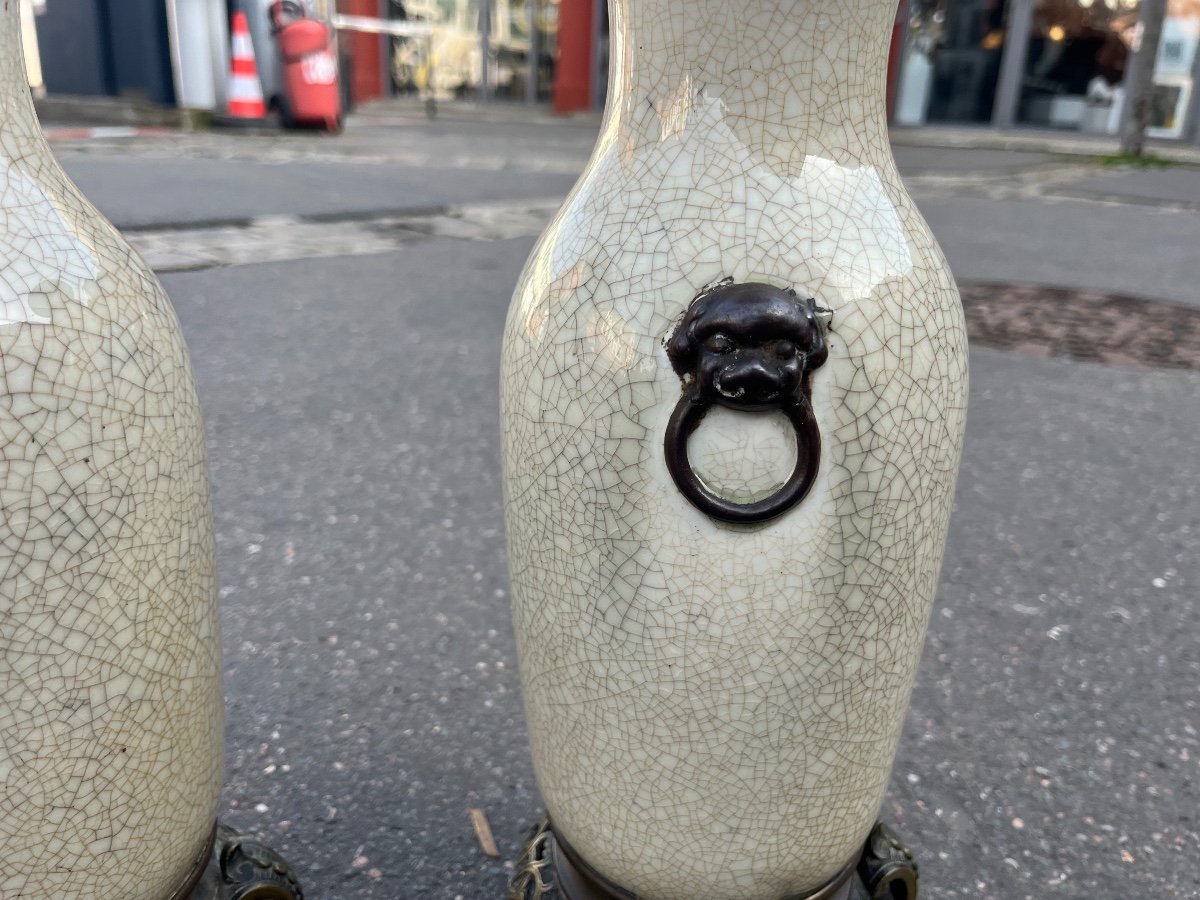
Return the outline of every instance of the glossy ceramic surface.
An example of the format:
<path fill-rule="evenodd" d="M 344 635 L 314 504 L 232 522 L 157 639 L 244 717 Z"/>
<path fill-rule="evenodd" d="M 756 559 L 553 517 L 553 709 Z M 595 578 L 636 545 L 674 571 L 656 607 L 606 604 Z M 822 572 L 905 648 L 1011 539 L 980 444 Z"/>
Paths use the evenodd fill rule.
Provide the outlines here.
<path fill-rule="evenodd" d="M 91 208 L 54 162 L 32 111 L 20 56 L 18 6 L 14 0 L 0 10 L 0 435 L 0 798 L 0 896 L 84 900 L 165 900 L 184 882 L 211 835 L 221 782 L 222 712 L 211 519 L 203 431 L 187 356 L 173 311 L 159 284 L 112 227 Z"/>
<path fill-rule="evenodd" d="M 884 73 L 894 10 L 892 0 L 614 0 L 611 101 L 596 151 L 581 181 L 534 251 L 517 288 L 507 325 L 502 376 L 507 511 L 515 619 L 533 756 L 541 790 L 556 829 L 602 875 L 651 900 L 776 900 L 824 885 L 860 850 L 883 800 L 940 568 L 963 432 L 966 389 L 965 335 L 958 296 L 944 259 L 896 174 L 884 122 Z M 822 438 L 820 470 L 810 493 L 795 508 L 765 525 L 725 525 L 699 512 L 674 487 L 663 459 L 663 435 L 682 388 L 662 345 L 699 289 L 724 277 L 791 288 L 832 312 L 826 363 L 811 375 L 811 403 Z M 692 466 L 714 492 L 741 503 L 776 490 L 794 462 L 794 441 L 782 416 L 715 409 L 701 423 L 688 445 Z"/>

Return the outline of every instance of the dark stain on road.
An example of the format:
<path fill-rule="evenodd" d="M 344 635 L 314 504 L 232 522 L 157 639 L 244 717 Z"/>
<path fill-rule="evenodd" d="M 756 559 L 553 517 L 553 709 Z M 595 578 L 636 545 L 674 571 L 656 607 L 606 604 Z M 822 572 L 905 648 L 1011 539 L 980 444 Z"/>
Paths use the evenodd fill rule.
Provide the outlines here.
<path fill-rule="evenodd" d="M 960 285 L 970 343 L 1041 357 L 1058 357 L 1117 366 L 1187 370 L 1200 370 L 1200 309 L 1130 295 L 1025 284 L 961 281 Z"/>

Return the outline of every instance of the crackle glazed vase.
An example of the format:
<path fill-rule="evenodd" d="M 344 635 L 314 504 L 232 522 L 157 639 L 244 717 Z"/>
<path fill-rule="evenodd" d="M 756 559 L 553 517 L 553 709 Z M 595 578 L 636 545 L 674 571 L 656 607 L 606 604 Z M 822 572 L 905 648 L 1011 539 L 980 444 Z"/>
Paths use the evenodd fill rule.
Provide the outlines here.
<path fill-rule="evenodd" d="M 59 169 L 42 137 L 25 84 L 19 37 L 19 3 L 11 0 L 0 12 L 0 502 L 0 897 L 76 900 L 166 900 L 180 894 L 208 859 L 221 781 L 222 709 L 210 504 L 201 420 L 187 355 L 170 302 L 151 273 Z"/>
<path fill-rule="evenodd" d="M 884 81 L 895 0 L 612 0 L 611 96 L 599 140 L 585 173 L 527 261 L 508 316 L 502 366 L 503 445 L 514 614 L 535 772 L 556 835 L 599 877 L 648 900 L 777 900 L 820 890 L 857 858 L 884 797 L 936 587 L 960 454 L 966 398 L 966 343 L 959 297 L 945 260 L 897 175 L 886 131 Z"/>

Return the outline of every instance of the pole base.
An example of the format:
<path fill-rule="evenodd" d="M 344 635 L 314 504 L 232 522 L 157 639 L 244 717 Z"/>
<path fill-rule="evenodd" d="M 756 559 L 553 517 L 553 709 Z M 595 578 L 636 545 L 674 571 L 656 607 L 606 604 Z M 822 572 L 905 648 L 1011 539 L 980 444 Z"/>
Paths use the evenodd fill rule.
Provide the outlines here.
<path fill-rule="evenodd" d="M 529 832 L 506 893 L 506 900 L 638 900 L 636 895 L 612 883 L 593 870 L 566 843 L 556 836 L 549 819 L 544 819 Z M 917 900 L 918 867 L 912 853 L 888 826 L 878 822 L 868 838 L 861 854 L 828 884 L 814 892 L 791 900 Z"/>
<path fill-rule="evenodd" d="M 180 900 L 303 900 L 303 892 L 295 872 L 282 856 L 261 842 L 244 837 L 233 829 L 218 823 L 215 830 L 211 851 L 190 881 L 176 896 Z"/>

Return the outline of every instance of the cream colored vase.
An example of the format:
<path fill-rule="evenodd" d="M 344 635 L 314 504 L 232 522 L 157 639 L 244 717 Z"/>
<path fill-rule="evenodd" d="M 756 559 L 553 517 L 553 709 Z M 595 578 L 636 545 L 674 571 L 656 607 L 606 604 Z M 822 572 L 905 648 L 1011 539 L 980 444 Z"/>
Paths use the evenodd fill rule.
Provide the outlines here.
<path fill-rule="evenodd" d="M 222 704 L 209 492 L 201 420 L 187 355 L 170 303 L 152 274 L 61 172 L 43 139 L 28 96 L 19 43 L 19 4 L 13 0 L 0 11 L 0 476 L 0 897 L 76 900 L 166 900 L 182 888 L 208 857 L 221 784 Z"/>
<path fill-rule="evenodd" d="M 611 0 L 611 100 L 586 173 L 534 251 L 517 288 L 506 328 L 502 380 L 506 498 L 515 623 L 535 770 L 556 833 L 599 875 L 649 900 L 775 900 L 819 889 L 858 855 L 884 797 L 937 583 L 959 459 L 966 399 L 966 345 L 959 297 L 944 259 L 896 173 L 885 124 L 884 79 L 895 0 Z M 804 469 L 801 498 L 763 521 L 738 523 L 704 509 L 668 463 L 669 432 L 689 391 L 707 391 L 714 402 L 682 428 L 686 462 L 703 492 L 738 510 L 777 496 Z M 753 380 L 782 370 L 787 359 L 801 373 L 786 384 L 799 398 L 789 412 L 769 408 L 776 394 Z M 691 372 L 679 357 L 678 339 L 716 366 Z M 760 296 L 772 291 L 791 311 L 774 317 Z"/>

